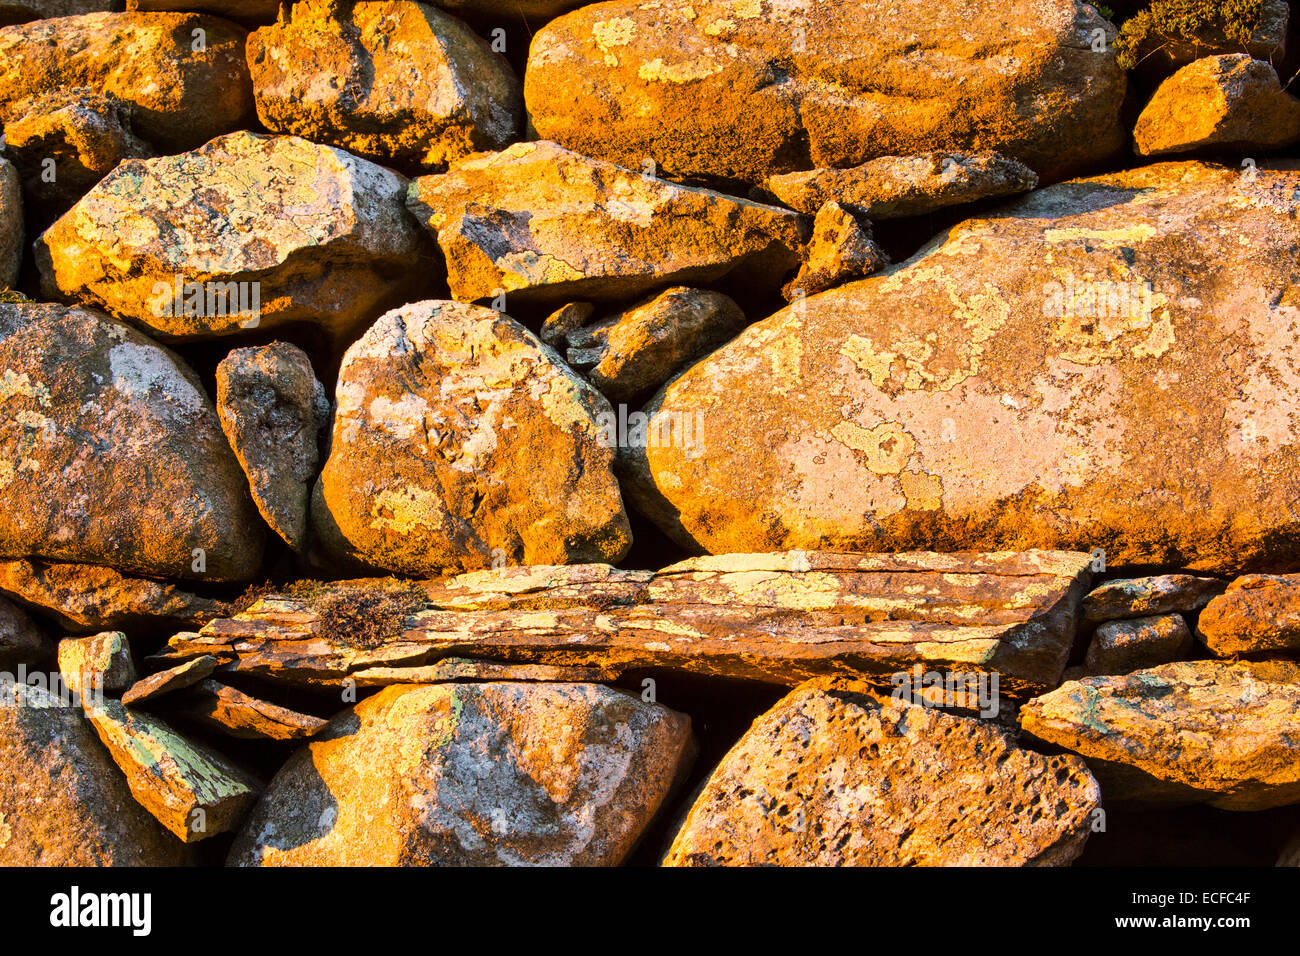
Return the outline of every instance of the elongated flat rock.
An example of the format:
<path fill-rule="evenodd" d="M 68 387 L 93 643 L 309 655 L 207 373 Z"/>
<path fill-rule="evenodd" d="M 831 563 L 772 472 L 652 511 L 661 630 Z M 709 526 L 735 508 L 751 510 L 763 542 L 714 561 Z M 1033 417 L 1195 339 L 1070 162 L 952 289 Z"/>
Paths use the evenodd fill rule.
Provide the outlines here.
<path fill-rule="evenodd" d="M 208 655 L 192 659 L 134 682 L 122 695 L 121 700 L 124 705 L 135 705 L 190 686 L 208 677 L 217 667 L 217 658 Z"/>
<path fill-rule="evenodd" d="M 1286 661 L 1242 662 L 1196 661 L 1167 664 L 1118 677 L 1091 677 L 1069 683 L 1024 705 L 1019 714 L 1022 729 L 1033 737 L 1082 755 L 1100 782 L 1105 803 L 1159 804 L 1204 802 L 1225 810 L 1260 810 L 1300 802 L 1300 665 Z"/>
<path fill-rule="evenodd" d="M 1224 593 L 1210 601 L 1205 607 L 1198 620 L 1198 637 L 1213 654 L 1222 657 L 1268 651 L 1300 651 L 1300 575 L 1247 575 L 1232 582 Z"/>
<path fill-rule="evenodd" d="M 511 662 L 605 668 L 652 667 L 792 685 L 812 676 L 872 675 L 887 686 L 889 675 L 923 661 L 935 669 L 1000 675 L 1000 691 L 1016 697 L 1054 687 L 1061 677 L 1074 633 L 1078 604 L 1088 585 L 1088 555 L 1047 552 L 952 555 L 925 553 L 868 555 L 802 552 L 693 559 L 656 572 L 619 570 L 603 565 L 532 567 L 476 572 L 420 584 L 346 583 L 325 586 L 313 597 L 267 596 L 243 613 L 173 637 L 169 647 L 177 659 L 212 654 L 234 670 L 292 682 L 336 685 L 347 675 L 377 667 L 414 667 L 465 655 Z"/>
<path fill-rule="evenodd" d="M 517 682 L 607 682 L 617 678 L 618 672 L 592 667 L 559 666 L 544 664 L 511 663 L 463 658 L 445 658 L 432 664 L 411 666 L 373 667 L 354 672 L 351 676 L 359 687 L 372 687 L 403 683 L 410 684 L 428 684 L 454 682 L 512 681 Z"/>
<path fill-rule="evenodd" d="M 682 186 L 645 175 L 639 161 L 628 168 L 593 159 L 550 142 L 518 143 L 500 152 L 473 156 L 453 164 L 446 174 L 420 177 L 411 183 L 407 207 L 435 235 L 447 262 L 448 282 L 454 299 L 472 301 L 498 296 L 559 304 L 574 299 L 625 300 L 667 285 L 709 283 L 735 273 L 759 289 L 778 287 L 783 274 L 796 266 L 805 231 L 799 216 L 788 210 L 735 198 L 716 191 Z"/>
<path fill-rule="evenodd" d="M 1105 552 L 1108 568 L 1140 563 L 1214 572 L 1290 569 L 1300 555 L 1300 432 L 1288 411 L 1300 403 L 1300 352 L 1293 347 L 1300 316 L 1295 276 L 1300 164 L 1289 160 L 1251 173 L 1202 163 L 1166 163 L 1041 189 L 996 213 L 953 227 L 903 265 L 807 299 L 758 323 L 671 382 L 646 406 L 651 434 L 667 422 L 700 421 L 699 435 L 689 450 L 661 440 L 625 449 L 628 500 L 686 547 L 718 553 L 817 548 L 872 551 L 1055 548 Z"/>
<path fill-rule="evenodd" d="M 237 689 L 206 678 L 190 688 L 183 703 L 168 713 L 178 713 L 222 734 L 239 739 L 287 741 L 311 737 L 329 723 L 325 719 L 302 713 L 250 696 Z"/>
<path fill-rule="evenodd" d="M 1175 612 L 1188 613 L 1200 610 L 1228 586 L 1224 580 L 1183 574 L 1168 574 L 1147 577 L 1109 581 L 1099 586 L 1084 598 L 1082 607 L 1084 623 L 1099 623 L 1104 621 L 1161 615 Z"/>
<path fill-rule="evenodd" d="M 0 561 L 0 591 L 51 616 L 62 629 L 71 633 L 93 633 L 109 630 L 131 630 L 152 627 L 200 626 L 223 612 L 224 604 L 192 593 L 166 582 L 124 575 L 110 568 L 93 565 L 25 559 Z"/>
<path fill-rule="evenodd" d="M 663 862 L 669 866 L 1017 866 L 1067 865 L 1082 851 L 1100 795 L 1097 783 L 1077 756 L 1049 757 L 1015 748 L 1006 732 L 987 723 L 891 699 L 877 700 L 866 683 L 836 680 L 804 683 L 757 720 L 721 762 L 703 788 Z"/>
<path fill-rule="evenodd" d="M 1053 180 L 1116 152 L 1124 138 L 1118 122 L 1126 85 L 1113 48 L 1115 30 L 1091 5 L 1073 0 L 1003 0 L 995 11 L 978 0 L 893 0 L 887 3 L 840 0 L 794 3 L 748 0 L 615 0 L 586 7 L 550 23 L 533 39 L 525 79 L 525 100 L 538 136 L 637 169 L 648 158 L 675 176 L 711 176 L 760 183 L 768 174 L 808 168 L 853 166 L 876 156 L 913 154 L 936 149 L 997 150 L 1012 156 Z"/>
<path fill-rule="evenodd" d="M 196 842 L 236 828 L 261 791 L 261 782 L 214 750 L 182 737 L 157 717 L 138 711 L 128 711 L 117 701 L 105 699 L 99 707 L 86 712 L 102 743 L 125 775 L 132 794 L 167 830 L 186 843 Z"/>

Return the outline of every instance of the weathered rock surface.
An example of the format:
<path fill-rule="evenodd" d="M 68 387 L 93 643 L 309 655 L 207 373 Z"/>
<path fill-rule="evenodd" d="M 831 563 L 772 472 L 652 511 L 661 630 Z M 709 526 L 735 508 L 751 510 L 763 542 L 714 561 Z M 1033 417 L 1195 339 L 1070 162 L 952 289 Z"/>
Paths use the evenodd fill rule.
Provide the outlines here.
<path fill-rule="evenodd" d="M 539 337 L 543 343 L 562 350 L 568 334 L 579 329 L 589 321 L 595 312 L 595 304 L 590 302 L 577 301 L 564 304 L 549 315 L 544 321 L 539 332 Z"/>
<path fill-rule="evenodd" d="M 848 206 L 873 219 L 888 219 L 917 216 L 991 197 L 1006 196 L 1031 190 L 1037 185 L 1038 176 L 1024 164 L 995 152 L 968 153 L 949 151 L 931 151 L 915 155 L 880 157 L 848 169 L 818 169 L 773 175 L 767 179 L 767 189 L 787 206 L 812 215 L 830 201 Z"/>
<path fill-rule="evenodd" d="M 198 683 L 213 673 L 217 665 L 217 659 L 210 654 L 185 661 L 175 666 L 147 676 L 137 681 L 133 681 L 121 696 L 121 702 L 125 705 L 137 705 L 183 689 Z"/>
<path fill-rule="evenodd" d="M 450 288 L 454 298 L 470 302 L 507 292 L 510 298 L 560 303 L 574 299 L 628 299 L 672 283 L 706 284 L 731 274 L 759 288 L 776 288 L 782 275 L 796 266 L 804 226 L 793 212 L 701 189 L 680 186 L 574 153 L 550 142 L 529 142 L 453 164 L 446 174 L 417 178 L 411 185 L 407 206 L 434 234 L 446 258 Z"/>
<path fill-rule="evenodd" d="M 1185 659 L 1195 646 L 1192 636 L 1181 614 L 1164 615 L 1105 622 L 1098 627 L 1088 647 L 1085 663 L 1085 674 L 1090 675 L 1119 675 Z"/>
<path fill-rule="evenodd" d="M 25 22 L 36 19 L 71 16 L 100 12 L 108 12 L 114 5 L 113 0 L 6 0 L 0 3 L 0 22 L 5 24 Z"/>
<path fill-rule="evenodd" d="M 1082 608 L 1084 622 L 1090 624 L 1113 620 L 1161 615 L 1174 612 L 1191 613 L 1203 608 L 1226 588 L 1226 582 L 1218 579 L 1176 573 L 1141 578 L 1116 580 L 1100 585 L 1085 597 Z"/>
<path fill-rule="evenodd" d="M 228 861 L 234 865 L 617 865 L 627 856 L 692 755 L 689 717 L 598 684 L 486 684 L 389 687 L 338 717 L 279 771 L 233 846 Z"/>
<path fill-rule="evenodd" d="M 588 6 L 549 24 L 533 38 L 524 91 L 532 124 L 541 138 L 636 169 L 649 158 L 671 176 L 711 176 L 761 183 L 771 174 L 815 167 L 845 168 L 881 155 L 908 155 L 938 149 L 1000 151 L 1027 164 L 1048 179 L 1059 179 L 1115 153 L 1123 143 L 1117 117 L 1126 87 L 1113 50 L 1093 51 L 1093 32 L 1101 29 L 1112 43 L 1116 33 L 1091 5 L 1071 0 L 1009 0 L 991 17 L 987 6 L 974 0 L 938 4 L 917 0 L 880 4 L 833 0 L 803 6 L 726 0 L 622 0 Z"/>
<path fill-rule="evenodd" d="M 35 251 L 45 294 L 82 300 L 149 327 L 166 339 L 211 337 L 295 321 L 310 322 L 342 336 L 424 281 L 416 267 L 421 245 L 418 229 L 402 206 L 406 181 L 399 175 L 346 152 L 293 137 L 271 137 L 239 131 L 218 138 L 189 153 L 122 163 L 41 236 Z"/>
<path fill-rule="evenodd" d="M 1269 63 L 1253 59 L 1247 53 L 1203 58 L 1185 66 L 1162 84 L 1138 118 L 1134 132 L 1135 150 L 1141 156 L 1148 157 L 1210 149 L 1223 151 L 1277 148 L 1300 140 L 1300 101 L 1283 91 L 1277 72 Z"/>
<path fill-rule="evenodd" d="M 492 310 L 450 301 L 425 301 L 387 313 L 346 353 L 339 376 L 332 448 L 317 487 L 312 517 L 324 540 L 337 551 L 373 567 L 415 574 L 507 564 L 556 564 L 620 560 L 630 546 L 630 531 L 612 468 L 614 452 L 601 444 L 596 415 L 609 411 L 608 403 L 517 322 Z"/>
<path fill-rule="evenodd" d="M 1005 733 L 990 724 L 891 699 L 877 699 L 866 684 L 845 680 L 810 682 L 799 687 L 759 719 L 723 759 L 702 790 L 663 862 L 668 866 L 769 865 L 794 866 L 956 866 L 1067 865 L 1082 851 L 1100 795 L 1096 782 L 1078 757 L 1048 757 L 1015 748 Z"/>
<path fill-rule="evenodd" d="M 173 711 L 227 736 L 244 739 L 286 741 L 311 737 L 328 724 L 325 719 L 302 713 L 250 696 L 234 688 L 206 678 L 191 687 L 179 709 Z"/>
<path fill-rule="evenodd" d="M 872 551 L 1035 547 L 1105 549 L 1107 565 L 1162 564 L 1205 572 L 1294 565 L 1299 544 L 1300 448 L 1290 410 L 1300 402 L 1300 356 L 1290 347 L 1300 323 L 1294 278 L 1300 174 L 1293 162 L 1253 174 L 1197 163 L 1166 164 L 1045 188 L 993 215 L 954 227 L 908 262 L 879 275 L 808 299 L 757 324 L 679 377 L 648 405 L 650 434 L 670 421 L 703 420 L 693 448 L 652 441 L 625 450 L 629 499 L 682 545 L 715 553 L 814 548 Z"/>
<path fill-rule="evenodd" d="M 1057 686 L 1074 637 L 1078 606 L 1089 580 L 1089 555 L 1053 553 L 855 555 L 796 551 L 777 555 L 735 555 L 689 560 L 657 572 L 621 570 L 602 565 L 508 568 L 419 583 L 349 582 L 327 585 L 306 596 L 267 595 L 241 614 L 171 638 L 168 661 L 212 654 L 231 670 L 294 683 L 338 686 L 344 677 L 375 667 L 419 667 L 453 657 L 623 670 L 642 666 L 791 685 L 810 677 L 846 674 L 889 684 L 891 675 L 923 662 L 932 670 L 999 676 L 1000 693 L 1020 697 Z"/>
<path fill-rule="evenodd" d="M 136 670 L 126 635 L 119 631 L 109 631 L 98 634 L 79 638 L 67 638 L 60 641 L 57 650 L 58 669 L 65 685 L 82 695 L 93 689 L 106 693 L 115 694 L 131 686 L 136 681 Z"/>
<path fill-rule="evenodd" d="M 889 263 L 888 256 L 875 244 L 869 222 L 861 221 L 838 203 L 831 201 L 820 207 L 813 224 L 812 236 L 806 251 L 806 258 L 797 275 L 782 291 L 788 301 L 818 293 L 849 280 L 864 278 L 879 271 Z"/>
<path fill-rule="evenodd" d="M 87 716 L 105 747 L 124 775 L 133 797 L 175 836 L 185 843 L 193 843 L 237 828 L 262 789 L 259 780 L 212 749 L 182 737 L 154 715 L 125 709 L 117 700 L 105 699 L 101 706 L 87 711 Z"/>
<path fill-rule="evenodd" d="M 431 684 L 449 682 L 495 682 L 499 681 L 522 682 L 578 682 L 582 683 L 609 682 L 618 678 L 618 669 L 504 662 L 463 658 L 445 658 L 432 664 L 388 667 L 369 667 L 353 672 L 350 676 L 358 687 L 380 687 L 395 684 Z"/>
<path fill-rule="evenodd" d="M 612 402 L 626 402 L 657 389 L 677 371 L 725 343 L 742 329 L 747 319 L 738 305 L 725 294 L 674 286 L 625 310 L 567 334 L 567 364 L 578 370 Z"/>
<path fill-rule="evenodd" d="M 1208 602 L 1198 621 L 1198 637 L 1213 654 L 1222 657 L 1269 651 L 1300 651 L 1300 575 L 1248 575 L 1233 581 L 1223 594 Z"/>
<path fill-rule="evenodd" d="M 0 288 L 9 288 L 17 281 L 23 256 L 24 224 L 21 183 L 20 176 L 14 165 L 5 159 L 0 157 Z"/>
<path fill-rule="evenodd" d="M 221 433 L 216 412 L 193 373 L 175 355 L 136 332 L 92 310 L 24 303 L 0 305 L 0 556 L 37 557 L 108 565 L 140 574 L 225 581 L 249 578 L 259 566 L 264 535 L 235 459 Z"/>
<path fill-rule="evenodd" d="M 77 633 L 155 628 L 198 627 L 229 610 L 224 603 L 199 596 L 169 583 L 126 576 L 110 568 L 93 565 L 31 560 L 0 560 L 0 591 L 52 618 L 57 626 L 66 632 Z"/>
<path fill-rule="evenodd" d="M 348 149 L 387 165 L 436 169 L 471 152 L 501 149 L 518 137 L 523 108 L 521 86 L 507 62 L 465 24 L 430 5 L 402 0 L 380 0 L 341 5 L 331 0 L 303 0 L 285 9 L 287 17 L 250 35 L 247 51 L 259 118 L 269 129 Z"/>
<path fill-rule="evenodd" d="M 130 121 L 134 105 L 118 97 L 87 88 L 50 90 L 5 108 L 9 118 L 4 124 L 5 149 L 20 173 L 27 203 L 47 214 L 61 214 L 125 159 L 153 156 L 152 147 L 134 135 Z"/>
<path fill-rule="evenodd" d="M 538 20 L 550 19 L 570 10 L 593 2 L 593 0 L 438 0 L 438 6 L 459 15 L 478 17 L 499 17 L 503 14 L 517 13 L 536 26 Z"/>
<path fill-rule="evenodd" d="M 1225 810 L 1262 810 L 1300 801 L 1300 667 L 1290 662 L 1227 663 L 1212 660 L 1168 664 L 1119 677 L 1092 677 L 1067 684 L 1026 704 L 1020 711 L 1021 726 L 1032 736 L 1082 755 L 1099 780 L 1106 803 L 1207 803 Z"/>
<path fill-rule="evenodd" d="M 10 120 L 7 104 L 19 104 L 27 97 L 62 88 L 88 88 L 134 104 L 134 130 L 147 141 L 169 151 L 191 149 L 213 137 L 245 125 L 252 112 L 251 86 L 243 55 L 245 31 L 224 19 L 189 13 L 146 14 L 96 13 L 43 20 L 0 29 L 0 120 Z M 196 30 L 202 31 L 202 49 L 197 49 Z"/>
<path fill-rule="evenodd" d="M 184 860 L 184 846 L 163 830 L 135 800 L 78 707 L 63 706 L 47 691 L 20 683 L 4 691 L 0 715 L 0 842 L 0 866 L 176 866 Z"/>
<path fill-rule="evenodd" d="M 217 365 L 217 411 L 226 436 L 248 478 L 253 499 L 267 524 L 294 549 L 306 546 L 310 489 L 319 465 L 318 434 L 328 424 L 330 405 L 323 386 L 316 378 L 308 355 L 290 343 L 276 342 L 266 346 L 234 350 Z"/>
<path fill-rule="evenodd" d="M 46 648 L 40 632 L 33 621 L 21 608 L 0 597 L 0 671 L 14 672 L 19 663 L 32 663 L 44 656 Z"/>

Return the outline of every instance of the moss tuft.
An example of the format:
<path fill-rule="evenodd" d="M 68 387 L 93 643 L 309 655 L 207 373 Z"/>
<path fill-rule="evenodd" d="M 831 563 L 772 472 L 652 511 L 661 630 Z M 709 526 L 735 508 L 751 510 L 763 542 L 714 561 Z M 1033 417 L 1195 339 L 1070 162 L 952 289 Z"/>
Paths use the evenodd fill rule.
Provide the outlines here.
<path fill-rule="evenodd" d="M 375 648 L 398 638 L 406 630 L 408 617 L 422 606 L 424 593 L 415 586 L 399 589 L 350 587 L 338 588 L 316 602 L 315 609 L 319 617 L 322 636 L 332 641 L 367 648 Z"/>
<path fill-rule="evenodd" d="M 1145 57 L 1171 43 L 1188 43 L 1194 46 L 1210 46 L 1223 38 L 1233 43 L 1240 43 L 1244 50 L 1260 25 L 1264 0 L 1155 0 L 1150 5 L 1125 22 L 1116 43 L 1119 65 L 1125 69 L 1132 69 Z"/>

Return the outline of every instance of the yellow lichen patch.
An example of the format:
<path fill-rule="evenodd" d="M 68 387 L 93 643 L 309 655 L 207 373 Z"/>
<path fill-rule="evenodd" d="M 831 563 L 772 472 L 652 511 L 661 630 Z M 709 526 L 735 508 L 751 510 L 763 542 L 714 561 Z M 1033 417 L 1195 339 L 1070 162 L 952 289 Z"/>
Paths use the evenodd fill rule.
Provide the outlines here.
<path fill-rule="evenodd" d="M 1128 227 L 1109 229 L 1091 229 L 1078 227 L 1047 229 L 1044 233 L 1044 241 L 1051 243 L 1061 243 L 1075 241 L 1083 241 L 1106 248 L 1141 243 L 1156 237 L 1158 233 L 1155 227 L 1147 224 L 1136 224 Z"/>
<path fill-rule="evenodd" d="M 888 382 L 892 362 L 898 357 L 897 353 L 876 349 L 871 340 L 863 336 L 855 334 L 850 336 L 838 351 L 851 361 L 862 372 L 868 375 L 872 384 L 879 389 Z"/>
<path fill-rule="evenodd" d="M 832 436 L 850 448 L 863 454 L 867 468 L 877 475 L 898 475 L 910 459 L 916 447 L 915 439 L 898 422 L 885 422 L 868 430 L 852 422 L 842 421 L 831 430 Z"/>
<path fill-rule="evenodd" d="M 754 19 L 762 16 L 762 4 L 761 0 L 732 0 L 731 6 L 733 14 L 740 19 Z"/>
<path fill-rule="evenodd" d="M 636 24 L 632 19 L 625 17 L 619 17 L 608 20 L 598 21 L 592 25 L 592 33 L 595 44 L 603 52 L 608 52 L 611 48 L 625 46 L 631 41 L 635 34 Z"/>
<path fill-rule="evenodd" d="M 942 506 L 942 482 L 940 478 L 921 471 L 905 471 L 900 476 L 901 487 L 907 499 L 909 508 L 926 511 L 937 510 Z"/>
<path fill-rule="evenodd" d="M 643 64 L 638 71 L 639 78 L 648 82 L 667 82 L 682 84 L 707 78 L 723 71 L 724 67 L 706 56 L 700 56 L 678 63 L 667 63 L 660 57 Z"/>
<path fill-rule="evenodd" d="M 440 496 L 425 489 L 409 486 L 403 489 L 385 489 L 376 495 L 371 505 L 371 513 L 374 519 L 369 525 L 372 529 L 392 531 L 400 535 L 408 534 L 417 527 L 436 528 L 441 526 L 444 507 Z"/>
<path fill-rule="evenodd" d="M 0 403 L 16 396 L 21 396 L 34 399 L 40 406 L 48 408 L 51 402 L 50 392 L 47 386 L 40 382 L 33 382 L 27 373 L 16 373 L 11 369 L 6 369 L 0 379 Z"/>

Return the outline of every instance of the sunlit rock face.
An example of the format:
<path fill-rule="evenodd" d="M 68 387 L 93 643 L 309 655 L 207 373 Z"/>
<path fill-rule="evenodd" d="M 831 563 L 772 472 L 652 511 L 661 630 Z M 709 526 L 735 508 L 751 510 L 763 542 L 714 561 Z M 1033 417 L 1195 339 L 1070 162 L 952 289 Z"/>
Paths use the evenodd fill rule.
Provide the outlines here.
<path fill-rule="evenodd" d="M 1294 343 L 1300 319 L 1294 284 L 1299 174 L 1292 167 L 1241 172 L 1197 163 L 1161 165 L 1045 188 L 987 218 L 969 220 L 941 235 L 913 259 L 880 275 L 812 297 L 759 323 L 667 386 L 649 405 L 651 436 L 658 421 L 700 420 L 691 449 L 665 440 L 626 449 L 634 501 L 680 542 L 715 553 L 825 547 L 869 550 L 1051 547 L 1104 552 L 1109 563 L 1161 564 L 1219 571 L 1296 562 L 1299 541 L 1296 418 L 1300 362 Z"/>

